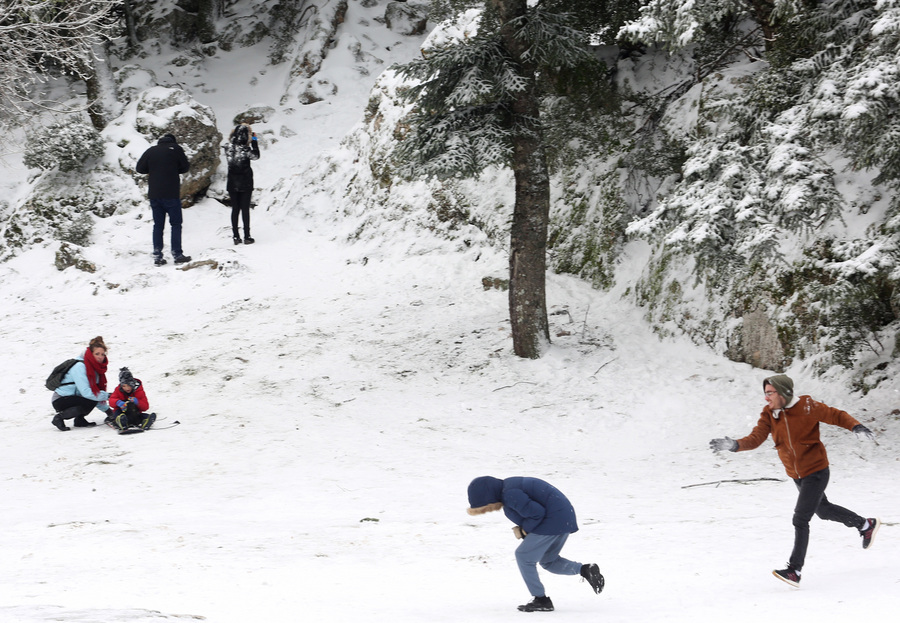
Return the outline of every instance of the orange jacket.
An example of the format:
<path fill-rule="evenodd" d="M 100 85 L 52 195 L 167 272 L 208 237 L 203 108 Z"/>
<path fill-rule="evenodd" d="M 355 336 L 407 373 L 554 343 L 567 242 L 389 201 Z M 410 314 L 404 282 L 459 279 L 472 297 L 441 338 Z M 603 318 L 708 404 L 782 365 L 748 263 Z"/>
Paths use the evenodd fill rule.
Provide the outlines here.
<path fill-rule="evenodd" d="M 757 424 L 749 435 L 737 441 L 739 451 L 756 449 L 771 434 L 775 447 L 789 477 L 793 479 L 803 478 L 829 466 L 824 444 L 820 441 L 819 430 L 819 422 L 839 426 L 851 430 L 860 423 L 847 413 L 816 401 L 808 396 L 800 396 L 794 405 L 781 410 L 777 418 L 769 406 L 764 407 Z"/>

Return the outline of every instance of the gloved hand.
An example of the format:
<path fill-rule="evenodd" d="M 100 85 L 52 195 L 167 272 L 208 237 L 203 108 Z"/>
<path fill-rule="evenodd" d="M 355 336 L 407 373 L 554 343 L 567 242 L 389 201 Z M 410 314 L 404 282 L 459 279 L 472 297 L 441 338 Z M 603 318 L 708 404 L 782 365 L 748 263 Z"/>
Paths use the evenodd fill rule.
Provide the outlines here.
<path fill-rule="evenodd" d="M 852 432 L 855 433 L 860 440 L 874 440 L 874 435 L 870 429 L 861 424 L 859 424 L 852 429 Z"/>
<path fill-rule="evenodd" d="M 519 526 L 514 526 L 512 529 L 514 534 L 517 539 L 523 539 L 528 534 Z"/>
<path fill-rule="evenodd" d="M 709 444 L 711 449 L 715 452 L 727 450 L 735 453 L 738 449 L 738 443 L 729 437 L 721 438 L 712 439 Z"/>
<path fill-rule="evenodd" d="M 126 407 L 126 402 L 121 400 L 119 400 L 116 402 L 116 406 L 120 409 L 124 409 L 125 405 Z"/>

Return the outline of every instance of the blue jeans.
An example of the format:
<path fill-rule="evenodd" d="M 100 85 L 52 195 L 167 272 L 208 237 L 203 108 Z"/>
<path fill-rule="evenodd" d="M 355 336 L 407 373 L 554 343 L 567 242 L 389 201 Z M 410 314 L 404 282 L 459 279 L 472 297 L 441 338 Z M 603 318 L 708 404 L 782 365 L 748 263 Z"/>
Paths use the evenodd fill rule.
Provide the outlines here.
<path fill-rule="evenodd" d="M 541 567 L 554 574 L 567 575 L 579 575 L 582 564 L 560 557 L 560 552 L 570 534 L 552 535 L 541 535 L 532 533 L 526 536 L 516 550 L 516 558 L 520 572 L 531 595 L 535 597 L 541 597 L 546 596 L 544 587 L 538 576 L 536 566 L 539 562 Z"/>
<path fill-rule="evenodd" d="M 171 232 L 171 251 L 174 258 L 183 255 L 182 242 L 182 204 L 180 198 L 173 199 L 149 199 L 152 211 L 154 224 L 153 229 L 153 255 L 161 257 L 163 248 L 163 237 L 166 217 L 168 215 Z"/>

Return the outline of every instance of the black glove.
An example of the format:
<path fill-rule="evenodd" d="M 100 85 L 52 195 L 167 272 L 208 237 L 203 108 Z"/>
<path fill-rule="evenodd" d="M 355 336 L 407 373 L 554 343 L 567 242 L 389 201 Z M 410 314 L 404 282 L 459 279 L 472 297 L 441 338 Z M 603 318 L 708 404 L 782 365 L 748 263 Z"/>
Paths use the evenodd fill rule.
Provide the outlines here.
<path fill-rule="evenodd" d="M 852 432 L 855 433 L 860 440 L 874 440 L 874 435 L 870 429 L 861 424 L 859 424 L 852 429 Z"/>
<path fill-rule="evenodd" d="M 719 438 L 710 440 L 710 448 L 715 452 L 727 450 L 735 453 L 738 449 L 738 443 L 729 437 Z"/>

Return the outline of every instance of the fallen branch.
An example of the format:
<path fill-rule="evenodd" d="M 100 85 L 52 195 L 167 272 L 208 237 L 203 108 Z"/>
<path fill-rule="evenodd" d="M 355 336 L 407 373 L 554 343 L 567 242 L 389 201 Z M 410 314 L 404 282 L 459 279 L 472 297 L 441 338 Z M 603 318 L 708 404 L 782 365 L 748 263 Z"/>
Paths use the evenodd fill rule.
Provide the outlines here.
<path fill-rule="evenodd" d="M 715 485 L 717 488 L 720 484 L 727 483 L 733 483 L 744 484 L 763 481 L 783 482 L 786 480 L 777 478 L 761 477 L 763 478 L 745 479 L 733 479 L 694 484 L 682 486 L 682 488 L 688 488 Z"/>

